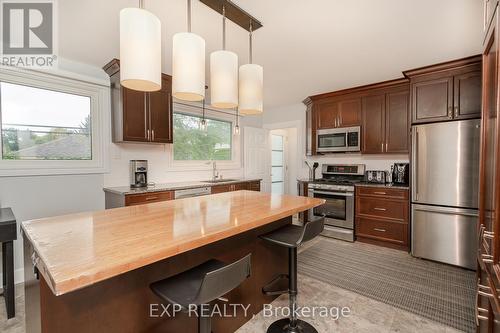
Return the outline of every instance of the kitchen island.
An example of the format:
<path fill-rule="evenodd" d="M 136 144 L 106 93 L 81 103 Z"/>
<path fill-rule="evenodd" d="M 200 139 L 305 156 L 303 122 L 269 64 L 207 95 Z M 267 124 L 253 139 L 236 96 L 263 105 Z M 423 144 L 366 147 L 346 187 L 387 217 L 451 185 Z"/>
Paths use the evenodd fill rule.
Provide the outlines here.
<path fill-rule="evenodd" d="M 27 332 L 73 332 L 196 332 L 197 319 L 180 313 L 175 317 L 150 317 L 150 306 L 161 302 L 150 290 L 148 284 L 184 271 L 213 258 L 230 263 L 252 252 L 252 276 L 239 287 L 225 296 L 231 304 L 250 304 L 247 316 L 241 311 L 231 318 L 213 318 L 213 332 L 234 332 L 274 298 L 261 294 L 261 288 L 276 275 L 287 272 L 288 253 L 286 249 L 264 243 L 258 236 L 290 223 L 294 214 L 321 205 L 325 201 L 312 198 L 276 195 L 249 191 L 237 191 L 206 196 L 48 218 L 23 222 L 22 231 L 24 242 L 25 284 Z"/>

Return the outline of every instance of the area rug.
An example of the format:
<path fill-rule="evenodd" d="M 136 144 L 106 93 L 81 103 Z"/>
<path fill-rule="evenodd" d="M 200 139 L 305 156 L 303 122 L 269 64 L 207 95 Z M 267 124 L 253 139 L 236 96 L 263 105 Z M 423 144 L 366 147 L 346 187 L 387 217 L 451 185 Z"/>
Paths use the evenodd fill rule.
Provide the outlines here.
<path fill-rule="evenodd" d="M 316 243 L 299 254 L 299 273 L 393 306 L 466 332 L 475 332 L 476 327 L 474 317 L 476 272 L 420 259 L 414 258 L 405 252 L 361 243 L 350 243 L 321 237 Z"/>

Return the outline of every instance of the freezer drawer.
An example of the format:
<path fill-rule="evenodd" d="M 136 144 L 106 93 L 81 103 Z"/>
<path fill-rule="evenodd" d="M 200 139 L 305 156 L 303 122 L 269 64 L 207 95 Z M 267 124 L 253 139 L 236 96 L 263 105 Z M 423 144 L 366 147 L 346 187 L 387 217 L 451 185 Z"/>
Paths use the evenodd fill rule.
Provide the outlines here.
<path fill-rule="evenodd" d="M 470 208 L 474 209 L 478 207 L 478 193 L 480 138 L 480 119 L 457 121 L 429 124 L 414 126 L 412 130 L 412 202 L 419 204 L 429 204 L 433 205 Z"/>
<path fill-rule="evenodd" d="M 412 204 L 412 255 L 418 257 L 437 261 L 470 269 L 476 269 L 476 261 L 475 254 L 477 250 L 477 239 L 476 235 L 478 216 L 477 210 L 443 207 L 420 205 Z"/>

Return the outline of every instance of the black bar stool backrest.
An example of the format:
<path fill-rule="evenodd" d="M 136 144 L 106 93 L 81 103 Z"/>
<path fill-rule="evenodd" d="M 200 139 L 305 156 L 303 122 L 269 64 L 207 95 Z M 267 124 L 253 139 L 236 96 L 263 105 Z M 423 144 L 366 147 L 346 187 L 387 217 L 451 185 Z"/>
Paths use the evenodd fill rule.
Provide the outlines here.
<path fill-rule="evenodd" d="M 203 280 L 197 295 L 195 303 L 200 304 L 206 304 L 224 295 L 237 287 L 246 279 L 251 275 L 251 254 L 248 254 L 247 256 L 231 264 L 225 266 L 217 270 L 212 271 L 206 274 Z"/>
<path fill-rule="evenodd" d="M 324 225 L 325 217 L 322 217 L 306 223 L 305 223 L 302 236 L 298 243 L 301 244 L 313 239 L 321 233 L 324 229 Z"/>

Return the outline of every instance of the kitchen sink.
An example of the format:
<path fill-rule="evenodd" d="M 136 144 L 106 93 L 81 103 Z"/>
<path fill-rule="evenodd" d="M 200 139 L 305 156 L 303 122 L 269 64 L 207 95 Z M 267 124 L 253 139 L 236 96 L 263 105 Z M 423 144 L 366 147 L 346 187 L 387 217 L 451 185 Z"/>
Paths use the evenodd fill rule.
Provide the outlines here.
<path fill-rule="evenodd" d="M 236 179 L 215 179 L 217 180 L 212 180 L 202 181 L 205 183 L 221 183 L 226 182 L 239 181 Z"/>

